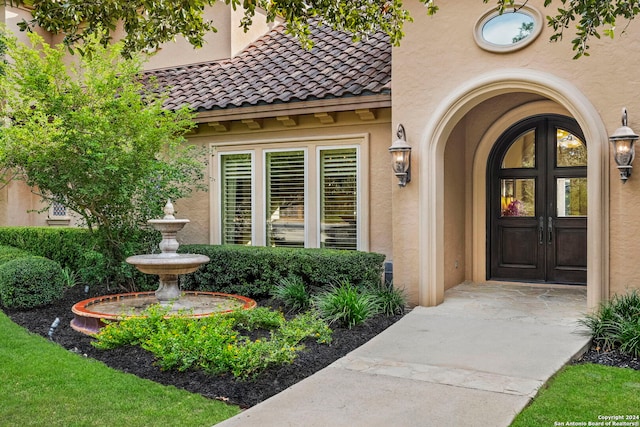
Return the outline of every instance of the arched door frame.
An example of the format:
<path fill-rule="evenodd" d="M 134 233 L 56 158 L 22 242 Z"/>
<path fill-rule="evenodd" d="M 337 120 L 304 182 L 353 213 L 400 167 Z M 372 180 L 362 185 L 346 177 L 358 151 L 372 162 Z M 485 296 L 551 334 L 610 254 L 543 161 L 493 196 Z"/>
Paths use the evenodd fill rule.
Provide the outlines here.
<path fill-rule="evenodd" d="M 608 137 L 603 123 L 595 108 L 585 96 L 572 83 L 547 73 L 525 69 L 503 69 L 478 76 L 455 89 L 449 96 L 440 103 L 425 128 L 420 145 L 420 201 L 419 244 L 421 261 L 419 269 L 419 305 L 432 306 L 441 303 L 444 298 L 444 229 L 441 225 L 444 221 L 444 156 L 446 143 L 456 124 L 473 108 L 486 100 L 505 93 L 524 92 L 538 94 L 548 99 L 550 113 L 555 110 L 576 119 L 584 133 L 588 151 L 588 197 L 589 201 L 587 230 L 589 243 L 587 257 L 588 268 L 587 279 L 587 302 L 589 307 L 596 307 L 608 294 L 608 187 L 606 179 L 608 175 Z M 478 181 L 476 173 L 480 167 L 485 174 L 489 151 L 495 139 L 489 144 L 491 130 L 501 123 L 514 123 L 516 111 L 523 115 L 525 109 L 537 107 L 532 103 L 508 113 L 496 122 L 486 134 L 476 152 L 473 171 L 475 183 L 484 182 L 484 177 Z M 483 253 L 484 249 L 477 251 L 486 219 L 483 209 L 477 209 L 476 200 L 484 205 L 485 195 L 477 194 L 474 184 L 473 254 Z M 473 259 L 473 279 L 479 281 L 484 264 L 481 259 Z"/>

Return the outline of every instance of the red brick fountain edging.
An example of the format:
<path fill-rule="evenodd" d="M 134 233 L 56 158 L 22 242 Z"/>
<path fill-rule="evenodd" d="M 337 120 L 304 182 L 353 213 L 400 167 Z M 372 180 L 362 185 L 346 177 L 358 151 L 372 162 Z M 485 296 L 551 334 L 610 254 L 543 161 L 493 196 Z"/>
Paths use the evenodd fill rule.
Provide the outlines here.
<path fill-rule="evenodd" d="M 148 306 L 159 303 L 154 292 L 136 292 L 102 296 L 86 299 L 75 304 L 72 308 L 75 317 L 71 322 L 71 327 L 75 330 L 90 335 L 96 334 L 108 322 L 118 321 L 134 315 L 139 315 Z M 183 291 L 181 297 L 170 308 L 169 315 L 183 315 L 190 318 L 199 318 L 206 317 L 216 314 L 227 313 L 239 309 L 254 309 L 257 304 L 253 299 L 243 296 L 214 292 Z"/>

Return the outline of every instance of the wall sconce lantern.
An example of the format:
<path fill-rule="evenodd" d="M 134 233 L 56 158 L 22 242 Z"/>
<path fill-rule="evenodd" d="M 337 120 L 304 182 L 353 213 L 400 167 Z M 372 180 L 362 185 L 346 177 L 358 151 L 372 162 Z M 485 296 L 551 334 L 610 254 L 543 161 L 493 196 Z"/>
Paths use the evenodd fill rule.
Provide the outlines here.
<path fill-rule="evenodd" d="M 615 161 L 620 172 L 620 176 L 623 183 L 626 183 L 627 179 L 631 176 L 632 168 L 632 163 L 635 157 L 634 142 L 640 138 L 632 129 L 627 126 L 627 112 L 626 108 L 623 108 L 622 113 L 622 126 L 617 129 L 609 138 L 613 146 Z"/>
<path fill-rule="evenodd" d="M 392 146 L 388 149 L 392 157 L 392 167 L 395 175 L 399 180 L 399 186 L 404 187 L 411 179 L 410 169 L 411 165 L 411 146 L 407 143 L 405 130 L 402 124 L 398 124 L 397 134 L 397 139 L 393 142 Z"/>

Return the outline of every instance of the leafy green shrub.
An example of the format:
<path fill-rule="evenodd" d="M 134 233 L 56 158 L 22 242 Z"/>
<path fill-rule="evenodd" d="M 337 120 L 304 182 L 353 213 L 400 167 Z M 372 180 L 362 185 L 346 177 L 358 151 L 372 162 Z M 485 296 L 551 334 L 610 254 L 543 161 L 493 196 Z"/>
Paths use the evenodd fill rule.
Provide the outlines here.
<path fill-rule="evenodd" d="M 308 309 L 311 303 L 311 297 L 302 279 L 296 276 L 292 276 L 281 279 L 280 284 L 273 288 L 271 295 L 282 302 L 287 308 L 293 311 L 300 311 Z"/>
<path fill-rule="evenodd" d="M 0 245 L 0 264 L 19 258 L 27 257 L 33 255 L 28 252 L 14 247 L 8 246 Z"/>
<path fill-rule="evenodd" d="M 31 254 L 47 258 L 59 263 L 63 268 L 67 268 L 77 273 L 79 281 L 89 284 L 103 283 L 109 276 L 107 259 L 99 251 L 101 247 L 99 238 L 88 230 L 80 228 L 52 227 L 0 227 L 0 244 L 13 246 Z"/>
<path fill-rule="evenodd" d="M 618 332 L 619 350 L 623 353 L 631 354 L 636 357 L 640 356 L 640 315 L 636 315 L 635 319 L 628 319 L 621 323 L 619 333 Z"/>
<path fill-rule="evenodd" d="M 385 286 L 382 285 L 370 290 L 378 302 L 378 306 L 379 312 L 387 316 L 391 316 L 403 314 L 405 312 L 406 302 L 406 296 L 403 289 L 393 287 L 393 285 Z"/>
<path fill-rule="evenodd" d="M 378 286 L 381 280 L 384 255 L 373 253 L 324 249 L 302 249 L 224 245 L 182 245 L 178 251 L 208 255 L 211 260 L 194 273 L 183 277 L 182 289 L 189 290 L 214 291 L 241 294 L 256 298 L 270 295 L 273 288 L 279 285 L 283 278 L 295 276 L 300 278 L 310 290 L 327 288 L 337 281 L 347 280 L 357 287 Z"/>
<path fill-rule="evenodd" d="M 18 258 L 0 265 L 0 303 L 7 308 L 15 308 L 24 309 L 47 305 L 60 298 L 64 291 L 64 278 L 61 267 L 57 262 L 41 257 L 33 257 Z"/>
<path fill-rule="evenodd" d="M 285 319 L 282 313 L 275 311 L 265 307 L 257 307 L 251 310 L 237 310 L 231 313 L 226 316 L 232 318 L 236 327 L 243 330 L 252 331 L 261 328 L 272 330 L 280 327 L 285 323 Z"/>
<path fill-rule="evenodd" d="M 379 302 L 375 295 L 365 288 L 359 289 L 355 287 L 347 281 L 342 281 L 341 283 L 320 294 L 315 297 L 315 305 L 319 312 L 321 317 L 330 323 L 338 323 L 349 328 L 361 324 L 379 312 Z"/>
<path fill-rule="evenodd" d="M 104 350 L 116 348 L 121 346 L 130 345 L 134 346 L 141 345 L 151 336 L 155 334 L 164 327 L 165 319 L 170 309 L 159 304 L 154 304 L 147 308 L 144 312 L 139 315 L 128 317 L 124 320 L 117 322 L 106 321 L 107 325 L 101 329 L 99 333 L 96 337 L 99 340 L 91 343 L 96 347 Z"/>
<path fill-rule="evenodd" d="M 310 337 L 321 343 L 328 343 L 331 339 L 331 332 L 326 323 L 310 312 L 286 322 L 282 314 L 265 308 L 257 308 L 253 310 L 242 310 L 223 315 L 216 315 L 205 318 L 195 319 L 179 315 L 166 318 L 167 309 L 157 306 L 152 306 L 141 315 L 109 324 L 97 334 L 94 346 L 103 349 L 109 349 L 125 345 L 138 345 L 154 354 L 157 358 L 157 364 L 163 369 L 176 369 L 180 371 L 191 369 L 201 369 L 212 374 L 231 372 L 234 376 L 244 379 L 253 377 L 270 366 L 292 362 L 303 346 L 300 342 Z M 270 331 L 268 337 L 252 340 L 241 332 L 263 329 Z"/>
<path fill-rule="evenodd" d="M 79 256 L 78 264 L 79 268 L 77 271 L 79 279 L 82 283 L 89 284 L 97 284 L 102 283 L 106 280 L 108 275 L 107 258 L 101 253 L 95 250 L 88 250 L 81 253 Z"/>
<path fill-rule="evenodd" d="M 99 243 L 88 230 L 79 228 L 55 227 L 0 227 L 0 245 L 12 246 L 24 250 L 34 255 L 41 256 L 56 261 L 63 267 L 68 267 L 74 271 L 78 271 L 82 266 L 82 254 L 86 251 L 99 247 Z"/>
<path fill-rule="evenodd" d="M 640 291 L 635 289 L 623 295 L 616 295 L 610 300 L 603 303 L 596 312 L 588 315 L 579 322 L 588 328 L 595 344 L 605 351 L 616 349 L 634 356 L 640 356 Z"/>
<path fill-rule="evenodd" d="M 79 282 L 92 285 L 104 283 L 135 291 L 137 286 L 143 290 L 157 288 L 157 278 L 137 272 L 134 267 L 130 266 L 119 259 L 109 250 L 110 245 L 105 241 L 106 236 L 97 231 L 92 233 L 88 229 L 80 228 L 50 227 L 0 227 L 0 245 L 7 245 L 26 251 L 31 254 L 44 257 L 56 261 L 64 268 L 68 268 L 77 274 Z M 126 242 L 122 242 L 119 246 L 123 253 L 130 255 L 149 253 L 152 247 L 156 247 L 160 237 L 158 233 L 140 230 L 128 234 Z"/>
<path fill-rule="evenodd" d="M 319 343 L 330 343 L 332 331 L 326 323 L 321 319 L 316 311 L 308 311 L 298 315 L 291 320 L 284 323 L 277 335 L 288 342 L 300 342 L 308 337 L 314 338 Z"/>

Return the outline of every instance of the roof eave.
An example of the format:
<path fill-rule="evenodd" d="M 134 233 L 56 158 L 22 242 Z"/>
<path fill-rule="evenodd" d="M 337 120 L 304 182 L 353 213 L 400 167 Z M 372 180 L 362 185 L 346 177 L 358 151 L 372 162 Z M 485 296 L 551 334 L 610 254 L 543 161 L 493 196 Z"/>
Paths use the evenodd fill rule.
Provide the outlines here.
<path fill-rule="evenodd" d="M 228 121 L 246 119 L 266 118 L 290 115 L 294 115 L 311 114 L 323 112 L 332 112 L 391 107 L 391 93 L 383 94 L 344 98 L 336 98 L 306 101 L 273 104 L 257 106 L 231 108 L 206 111 L 197 113 L 195 122 L 204 123 L 218 121 Z"/>

